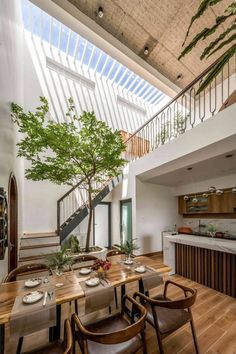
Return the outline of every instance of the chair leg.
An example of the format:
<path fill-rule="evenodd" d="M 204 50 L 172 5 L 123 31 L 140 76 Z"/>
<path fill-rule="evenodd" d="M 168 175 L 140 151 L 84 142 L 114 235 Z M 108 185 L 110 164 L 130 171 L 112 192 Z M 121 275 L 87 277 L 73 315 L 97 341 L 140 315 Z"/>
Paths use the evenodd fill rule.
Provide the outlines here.
<path fill-rule="evenodd" d="M 143 344 L 143 354 L 147 354 L 147 350 L 146 341 L 145 329 L 144 328 L 141 332 L 141 336 Z"/>
<path fill-rule="evenodd" d="M 192 333 L 193 339 L 195 348 L 196 354 L 199 354 L 200 352 L 200 351 L 197 338 L 195 327 L 193 320 L 192 318 L 190 322 Z"/>
<path fill-rule="evenodd" d="M 20 337 L 18 343 L 16 354 L 20 354 L 21 352 L 23 341 L 24 337 Z"/>
<path fill-rule="evenodd" d="M 155 330 L 156 328 L 156 332 L 159 348 L 160 354 L 164 354 L 164 350 L 161 337 L 160 333 L 156 327 Z"/>
<path fill-rule="evenodd" d="M 75 312 L 78 316 L 78 301 L 76 300 L 74 300 L 75 308 Z"/>
<path fill-rule="evenodd" d="M 118 309 L 118 303 L 117 294 L 117 290 L 118 289 L 114 288 L 115 302 L 116 309 Z"/>

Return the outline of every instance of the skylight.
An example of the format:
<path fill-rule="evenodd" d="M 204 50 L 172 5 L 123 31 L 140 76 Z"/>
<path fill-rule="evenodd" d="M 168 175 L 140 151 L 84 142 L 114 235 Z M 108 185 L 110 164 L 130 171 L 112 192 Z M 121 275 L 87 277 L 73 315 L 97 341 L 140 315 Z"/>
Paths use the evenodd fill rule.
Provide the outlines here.
<path fill-rule="evenodd" d="M 167 96 L 156 88 L 121 64 L 97 47 L 84 38 L 80 36 L 54 18 L 50 16 L 33 4 L 28 0 L 22 0 L 22 12 L 24 28 L 56 48 L 77 61 L 77 63 L 89 70 L 91 70 L 105 78 L 122 89 L 136 97 L 141 98 L 146 103 L 152 106 L 156 106 Z"/>

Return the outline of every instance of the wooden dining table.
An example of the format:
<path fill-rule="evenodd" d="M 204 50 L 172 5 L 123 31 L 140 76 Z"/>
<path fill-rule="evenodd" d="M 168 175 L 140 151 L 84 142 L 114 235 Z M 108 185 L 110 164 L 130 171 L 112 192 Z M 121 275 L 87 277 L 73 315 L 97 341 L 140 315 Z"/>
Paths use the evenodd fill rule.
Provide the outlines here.
<path fill-rule="evenodd" d="M 50 340 L 52 341 L 60 338 L 60 329 L 61 307 L 62 304 L 83 298 L 85 295 L 79 283 L 82 280 L 80 275 L 78 279 L 78 271 L 69 271 L 59 276 L 54 274 L 48 277 L 49 281 L 48 285 L 55 289 L 55 297 L 57 313 L 57 322 L 55 327 L 51 328 L 50 335 Z M 148 257 L 144 256 L 139 256 L 134 258 L 134 266 L 128 266 L 123 263 L 123 256 L 117 255 L 109 258 L 112 265 L 109 271 L 107 271 L 106 279 L 115 287 L 121 286 L 122 290 L 122 295 L 124 295 L 125 289 L 125 285 L 132 282 L 141 280 L 142 274 L 135 272 L 134 267 L 138 264 L 153 268 L 159 274 L 167 273 L 172 269 L 164 265 L 160 266 L 155 261 Z M 0 284 L 0 354 L 4 354 L 5 330 L 5 325 L 9 323 L 12 309 L 17 296 L 22 296 L 30 291 L 24 287 L 25 279 L 11 282 Z M 43 290 L 44 285 L 40 285 L 40 290 Z M 61 284 L 61 286 L 57 288 L 56 284 Z"/>

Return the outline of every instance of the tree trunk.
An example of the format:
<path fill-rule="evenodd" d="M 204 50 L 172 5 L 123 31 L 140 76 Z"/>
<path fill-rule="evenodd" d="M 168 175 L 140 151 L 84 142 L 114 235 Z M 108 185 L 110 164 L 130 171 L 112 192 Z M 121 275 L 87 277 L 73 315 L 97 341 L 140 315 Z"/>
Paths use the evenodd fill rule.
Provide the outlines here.
<path fill-rule="evenodd" d="M 88 252 L 89 252 L 90 240 L 91 231 L 92 221 L 93 212 L 92 201 L 91 193 L 89 191 L 89 203 L 88 207 L 89 211 L 88 220 L 87 235 L 86 242 L 86 247 L 85 251 Z"/>

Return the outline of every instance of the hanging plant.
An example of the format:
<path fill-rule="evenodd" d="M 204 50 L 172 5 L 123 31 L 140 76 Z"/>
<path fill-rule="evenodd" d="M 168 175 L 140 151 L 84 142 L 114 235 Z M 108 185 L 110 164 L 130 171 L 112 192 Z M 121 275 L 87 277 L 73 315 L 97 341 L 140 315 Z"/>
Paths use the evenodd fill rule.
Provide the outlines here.
<path fill-rule="evenodd" d="M 211 7 L 212 7 L 223 0 L 203 0 L 200 5 L 195 15 L 191 19 L 189 27 L 188 27 L 183 45 L 185 47 L 178 58 L 179 60 L 192 51 L 193 48 L 197 45 L 200 40 L 204 40 L 212 35 L 217 31 L 221 31 L 216 39 L 206 46 L 202 53 L 200 57 L 201 60 L 206 59 L 220 50 L 226 46 L 232 44 L 223 54 L 220 58 L 218 62 L 213 66 L 204 80 L 201 84 L 196 94 L 198 94 L 204 90 L 214 79 L 221 71 L 225 65 L 226 65 L 236 52 L 236 2 L 232 2 L 229 6 L 226 7 L 222 15 L 216 17 L 215 22 L 211 27 L 207 27 L 203 29 L 196 35 L 194 37 L 189 44 L 185 46 L 186 41 L 189 35 L 193 23 L 197 20 Z M 233 22 L 225 30 L 225 21 L 232 17 Z M 224 23 L 224 27 L 222 26 Z"/>

